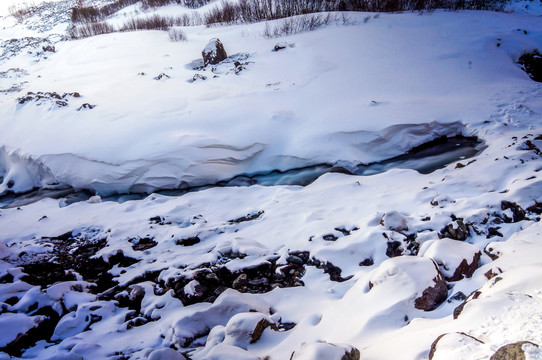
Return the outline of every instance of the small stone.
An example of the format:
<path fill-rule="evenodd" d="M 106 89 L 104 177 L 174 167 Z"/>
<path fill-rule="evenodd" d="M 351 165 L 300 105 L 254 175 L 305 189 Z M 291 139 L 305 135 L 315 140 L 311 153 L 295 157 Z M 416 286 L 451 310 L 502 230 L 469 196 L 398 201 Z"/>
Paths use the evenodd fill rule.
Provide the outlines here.
<path fill-rule="evenodd" d="M 232 286 L 233 289 L 241 289 L 248 284 L 248 276 L 244 273 L 240 275 L 233 281 Z"/>
<path fill-rule="evenodd" d="M 286 260 L 287 263 L 291 264 L 302 265 L 304 264 L 303 260 L 299 257 L 294 255 L 289 255 Z"/>

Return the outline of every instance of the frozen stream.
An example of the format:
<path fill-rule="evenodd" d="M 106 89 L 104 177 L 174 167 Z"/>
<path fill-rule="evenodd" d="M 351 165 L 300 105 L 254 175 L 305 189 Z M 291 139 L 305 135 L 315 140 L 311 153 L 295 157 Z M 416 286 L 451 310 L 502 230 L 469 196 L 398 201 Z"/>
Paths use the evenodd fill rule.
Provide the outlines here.
<path fill-rule="evenodd" d="M 454 136 L 454 137 L 442 137 L 417 147 L 402 155 L 378 162 L 353 166 L 349 164 L 320 164 L 283 171 L 276 170 L 251 174 L 243 174 L 213 184 L 177 189 L 167 189 L 154 191 L 163 195 L 172 196 L 180 196 L 189 192 L 202 190 L 214 187 L 240 186 L 263 185 L 261 186 L 293 185 L 306 186 L 325 173 L 338 172 L 352 175 L 367 176 L 384 172 L 395 168 L 412 169 L 424 174 L 430 173 L 453 162 L 469 158 L 474 156 L 484 149 L 484 144 L 475 137 Z M 38 201 L 45 198 L 64 199 L 62 205 L 68 205 L 75 202 L 89 200 L 94 194 L 87 190 L 76 190 L 66 185 L 59 185 L 55 187 L 44 189 L 38 189 L 22 194 L 8 194 L 0 197 L 0 208 L 8 208 L 21 206 Z M 103 197 L 102 200 L 124 202 L 124 201 L 142 199 L 150 195 L 146 193 L 128 193 Z"/>

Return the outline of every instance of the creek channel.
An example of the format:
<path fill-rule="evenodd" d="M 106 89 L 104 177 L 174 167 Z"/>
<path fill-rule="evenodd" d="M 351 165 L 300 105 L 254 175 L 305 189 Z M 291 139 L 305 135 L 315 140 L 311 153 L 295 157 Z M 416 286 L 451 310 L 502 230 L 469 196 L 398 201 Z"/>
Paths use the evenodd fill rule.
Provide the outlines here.
<path fill-rule="evenodd" d="M 407 153 L 388 159 L 373 163 L 341 166 L 339 162 L 335 164 L 319 164 L 282 171 L 277 170 L 248 174 L 241 174 L 229 179 L 220 181 L 214 184 L 176 189 L 166 189 L 153 191 L 156 193 L 168 196 L 180 196 L 187 193 L 217 187 L 226 187 L 259 185 L 266 186 L 289 185 L 307 186 L 325 173 L 341 173 L 359 176 L 369 176 L 397 168 L 402 169 L 412 169 L 426 175 L 451 163 L 473 157 L 485 149 L 484 143 L 477 138 L 458 135 L 451 137 L 443 136 L 411 149 Z M 9 208 L 23 206 L 46 198 L 61 199 L 61 206 L 66 206 L 76 202 L 89 200 L 94 194 L 87 190 L 77 190 L 67 185 L 59 185 L 49 188 L 37 189 L 21 194 L 6 194 L 0 197 L 0 208 Z M 127 193 L 102 197 L 102 201 L 113 201 L 120 202 L 143 199 L 150 195 L 146 193 Z"/>

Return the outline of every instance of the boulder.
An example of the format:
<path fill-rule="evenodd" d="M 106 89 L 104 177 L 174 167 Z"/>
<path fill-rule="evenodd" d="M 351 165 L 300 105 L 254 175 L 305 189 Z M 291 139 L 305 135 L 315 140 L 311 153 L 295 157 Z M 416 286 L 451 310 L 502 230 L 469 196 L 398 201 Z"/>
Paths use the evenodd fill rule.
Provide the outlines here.
<path fill-rule="evenodd" d="M 270 306 L 262 299 L 250 296 L 244 295 L 232 289 L 227 289 L 217 298 L 213 304 L 201 304 L 195 311 L 183 315 L 174 323 L 172 331 L 173 344 L 182 347 L 186 347 L 190 345 L 195 338 L 208 334 L 211 329 L 218 325 L 226 325 L 231 318 L 238 313 L 255 312 L 269 314 Z"/>
<path fill-rule="evenodd" d="M 393 231 L 402 232 L 408 231 L 408 218 L 396 211 L 390 211 L 383 216 L 381 220 L 381 225 Z"/>
<path fill-rule="evenodd" d="M 415 308 L 426 311 L 433 310 L 446 300 L 448 292 L 447 286 L 445 280 L 434 261 L 428 258 L 416 256 L 402 256 L 391 258 L 382 262 L 370 278 L 369 286 L 372 290 L 375 287 L 387 287 L 391 291 L 399 287 L 403 293 L 407 296 L 407 300 L 413 302 Z"/>
<path fill-rule="evenodd" d="M 148 357 L 147 359 L 150 360 L 186 360 L 186 358 L 180 353 L 173 349 L 169 348 L 161 348 L 163 349 L 158 349 L 151 352 Z"/>
<path fill-rule="evenodd" d="M 315 342 L 303 343 L 297 350 L 292 353 L 290 360 L 312 360 L 316 359 L 335 360 L 360 360 L 360 351 L 356 348 L 350 345 L 344 344 L 334 344 L 321 341 Z"/>
<path fill-rule="evenodd" d="M 203 62 L 204 60 L 204 66 L 217 64 L 224 60 L 228 57 L 223 45 L 218 38 L 212 38 L 208 43 L 202 52 Z"/>
<path fill-rule="evenodd" d="M 496 353 L 492 356 L 491 356 L 490 360 L 526 360 L 525 352 L 536 353 L 536 357 L 532 356 L 528 358 L 537 359 L 542 355 L 542 351 L 537 344 L 535 344 L 529 341 L 520 341 L 518 342 L 505 345 L 498 349 Z"/>
<path fill-rule="evenodd" d="M 444 239 L 427 241 L 422 246 L 419 253 L 420 256 L 431 258 L 437 263 L 441 272 L 447 281 L 458 281 L 465 277 L 470 278 L 478 266 L 481 255 L 481 251 L 475 246 L 465 242 L 460 242 L 446 238 Z"/>
<path fill-rule="evenodd" d="M 483 342 L 465 333 L 447 333 L 439 336 L 431 345 L 429 356 L 429 360 L 450 359 L 474 359 L 487 358 L 486 356 L 487 348 Z"/>
<path fill-rule="evenodd" d="M 275 331 L 279 331 L 277 325 L 273 319 L 268 315 L 257 312 L 250 312 L 246 313 L 240 313 L 233 316 L 226 325 L 225 330 L 225 338 L 224 343 L 239 347 L 246 350 L 249 344 L 256 343 L 261 337 L 265 329 L 269 328 Z"/>
<path fill-rule="evenodd" d="M 535 50 L 530 52 L 526 52 L 521 55 L 518 61 L 518 63 L 529 76 L 533 80 L 538 82 L 542 82 L 542 55 L 537 51 L 539 50 Z"/>

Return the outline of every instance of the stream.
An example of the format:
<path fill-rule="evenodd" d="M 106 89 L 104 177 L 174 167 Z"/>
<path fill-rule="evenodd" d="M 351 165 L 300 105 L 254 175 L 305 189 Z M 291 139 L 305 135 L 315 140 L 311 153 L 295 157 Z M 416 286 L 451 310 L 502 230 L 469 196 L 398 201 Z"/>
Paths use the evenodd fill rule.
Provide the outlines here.
<path fill-rule="evenodd" d="M 187 193 L 217 187 L 226 187 L 259 185 L 266 186 L 289 185 L 307 186 L 324 174 L 335 172 L 359 176 L 368 176 L 381 173 L 393 169 L 412 169 L 426 175 L 451 163 L 472 157 L 480 153 L 485 147 L 482 141 L 474 137 L 455 136 L 453 137 L 441 137 L 412 149 L 405 154 L 374 163 L 341 166 L 340 162 L 333 164 L 319 164 L 282 171 L 277 170 L 247 174 L 242 174 L 213 184 L 179 189 L 170 189 L 158 190 L 153 193 L 169 196 L 180 196 Z M 0 197 L 0 208 L 9 208 L 23 206 L 46 198 L 61 199 L 60 206 L 66 206 L 76 202 L 89 200 L 94 194 L 87 190 L 76 190 L 67 185 L 59 185 L 46 188 L 38 189 L 22 194 L 7 194 Z M 150 195 L 146 193 L 127 193 L 102 197 L 102 201 L 111 201 L 122 202 L 143 199 Z"/>

